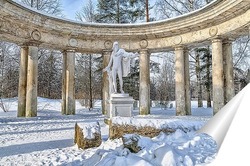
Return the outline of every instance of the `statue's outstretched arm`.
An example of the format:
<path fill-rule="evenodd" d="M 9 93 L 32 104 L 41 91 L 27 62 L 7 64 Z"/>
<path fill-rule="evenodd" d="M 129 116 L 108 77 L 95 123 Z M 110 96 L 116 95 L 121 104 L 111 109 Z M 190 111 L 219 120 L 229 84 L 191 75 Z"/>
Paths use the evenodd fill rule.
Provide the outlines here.
<path fill-rule="evenodd" d="M 139 53 L 135 52 L 137 53 L 131 53 L 130 58 L 135 58 L 139 56 Z"/>
<path fill-rule="evenodd" d="M 137 53 L 129 52 L 124 51 L 124 53 L 122 55 L 123 57 L 128 58 L 135 58 L 139 56 L 140 55 L 136 52 Z"/>

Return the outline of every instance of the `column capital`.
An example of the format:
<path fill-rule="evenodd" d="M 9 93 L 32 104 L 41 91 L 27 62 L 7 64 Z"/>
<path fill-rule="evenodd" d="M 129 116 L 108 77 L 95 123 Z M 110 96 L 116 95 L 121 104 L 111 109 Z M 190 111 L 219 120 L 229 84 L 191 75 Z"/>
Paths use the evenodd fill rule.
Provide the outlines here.
<path fill-rule="evenodd" d="M 112 49 L 104 49 L 103 48 L 102 53 L 112 52 Z"/>
<path fill-rule="evenodd" d="M 67 49 L 62 51 L 62 52 L 71 53 L 69 52 L 74 53 L 77 52 L 73 49 Z"/>
<path fill-rule="evenodd" d="M 30 41 L 25 43 L 24 42 L 21 46 L 21 47 L 24 46 L 33 46 L 40 47 L 38 46 L 42 43 L 38 41 Z"/>
<path fill-rule="evenodd" d="M 174 47 L 175 52 L 177 50 L 184 50 L 182 51 L 187 50 L 189 49 L 184 45 L 178 45 Z"/>
<path fill-rule="evenodd" d="M 148 49 L 141 49 L 140 48 L 139 53 L 148 53 Z"/>
<path fill-rule="evenodd" d="M 227 38 L 223 40 L 223 44 L 232 44 L 233 40 L 234 41 L 236 40 L 232 38 Z"/>
<path fill-rule="evenodd" d="M 28 48 L 28 45 L 26 44 L 25 44 L 18 45 L 22 48 Z"/>
<path fill-rule="evenodd" d="M 184 52 L 189 52 L 190 49 L 188 47 L 184 47 Z"/>
<path fill-rule="evenodd" d="M 210 41 L 213 43 L 222 42 L 222 38 L 218 37 L 214 38 Z"/>

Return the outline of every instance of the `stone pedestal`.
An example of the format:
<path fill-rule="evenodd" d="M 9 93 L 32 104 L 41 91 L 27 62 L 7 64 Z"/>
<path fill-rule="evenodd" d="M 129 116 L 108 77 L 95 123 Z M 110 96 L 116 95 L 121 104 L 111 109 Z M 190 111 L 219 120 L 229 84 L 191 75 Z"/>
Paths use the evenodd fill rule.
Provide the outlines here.
<path fill-rule="evenodd" d="M 107 114 L 107 118 L 110 119 L 113 117 L 117 116 L 126 117 L 131 117 L 132 114 L 133 104 L 134 101 L 132 97 L 129 96 L 129 94 L 111 94 L 109 100 L 107 102 L 108 110 Z"/>

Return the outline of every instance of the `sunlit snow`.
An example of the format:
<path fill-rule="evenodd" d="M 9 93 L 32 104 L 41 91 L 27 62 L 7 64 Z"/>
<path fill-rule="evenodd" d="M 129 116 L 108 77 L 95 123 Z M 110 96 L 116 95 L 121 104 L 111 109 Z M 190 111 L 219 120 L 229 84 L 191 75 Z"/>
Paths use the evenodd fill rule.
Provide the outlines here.
<path fill-rule="evenodd" d="M 6 112 L 0 111 L 0 165 L 89 165 L 120 165 L 118 166 L 127 165 L 181 165 L 186 166 L 195 165 L 199 165 L 203 163 L 210 163 L 215 157 L 217 150 L 216 144 L 208 135 L 202 134 L 196 134 L 194 130 L 197 130 L 205 124 L 212 116 L 212 108 L 197 108 L 197 102 L 192 102 L 192 112 L 193 116 L 176 117 L 174 108 L 161 109 L 156 107 L 151 109 L 151 115 L 145 116 L 138 115 L 138 108 L 133 111 L 134 118 L 121 121 L 118 117 L 116 122 L 123 123 L 132 123 L 140 125 L 144 125 L 149 122 L 156 127 L 160 127 L 161 125 L 165 125 L 166 121 L 172 122 L 172 127 L 177 125 L 184 126 L 197 126 L 183 133 L 183 130 L 179 129 L 174 133 L 170 135 L 162 133 L 158 136 L 152 139 L 140 136 L 140 145 L 142 149 L 137 153 L 131 153 L 128 149 L 124 148 L 121 139 L 112 140 L 108 139 L 109 128 L 104 122 L 104 117 L 101 112 L 100 105 L 100 101 L 95 102 L 95 107 L 92 112 L 83 107 L 76 101 L 76 115 L 61 115 L 61 105 L 60 100 L 54 100 L 42 98 L 38 98 L 38 116 L 31 118 L 17 118 L 17 98 L 12 99 L 4 99 L 5 106 L 10 111 Z M 80 123 L 99 122 L 103 141 L 101 145 L 97 148 L 92 148 L 84 150 L 78 148 L 74 143 L 74 126 L 76 122 Z"/>

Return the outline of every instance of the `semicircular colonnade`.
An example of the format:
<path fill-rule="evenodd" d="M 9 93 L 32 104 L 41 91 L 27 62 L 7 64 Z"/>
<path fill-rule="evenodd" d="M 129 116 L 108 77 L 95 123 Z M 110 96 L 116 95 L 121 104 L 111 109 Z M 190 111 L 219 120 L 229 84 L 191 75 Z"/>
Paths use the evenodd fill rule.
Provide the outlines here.
<path fill-rule="evenodd" d="M 150 53 L 156 52 L 173 50 L 175 51 L 176 111 L 176 115 L 185 115 L 191 113 L 190 102 L 190 94 L 188 49 L 204 45 L 212 44 L 212 56 L 213 104 L 214 113 L 218 112 L 226 102 L 232 98 L 234 94 L 233 90 L 232 53 L 232 42 L 234 39 L 244 35 L 249 35 L 250 23 L 250 0 L 217 0 L 198 10 L 181 16 L 161 21 L 137 24 L 111 24 L 85 23 L 54 17 L 21 5 L 19 3 L 9 0 L 0 0 L 0 40 L 16 43 L 21 46 L 19 85 L 18 97 L 19 101 L 18 106 L 18 116 L 26 116 L 28 117 L 37 115 L 37 64 L 38 47 L 55 49 L 63 52 L 62 111 L 63 114 L 75 114 L 74 83 L 74 68 L 75 52 L 88 53 L 99 53 L 103 55 L 103 65 L 106 66 L 109 60 L 111 54 L 113 41 L 118 41 L 123 49 L 130 51 L 138 51 L 140 54 L 140 92 L 139 96 L 140 102 L 140 114 L 146 114 L 150 113 L 150 98 L 149 61 Z M 104 72 L 103 77 L 103 101 L 108 98 L 108 85 L 107 76 Z M 103 114 L 107 111 L 107 106 L 103 103 Z"/>

